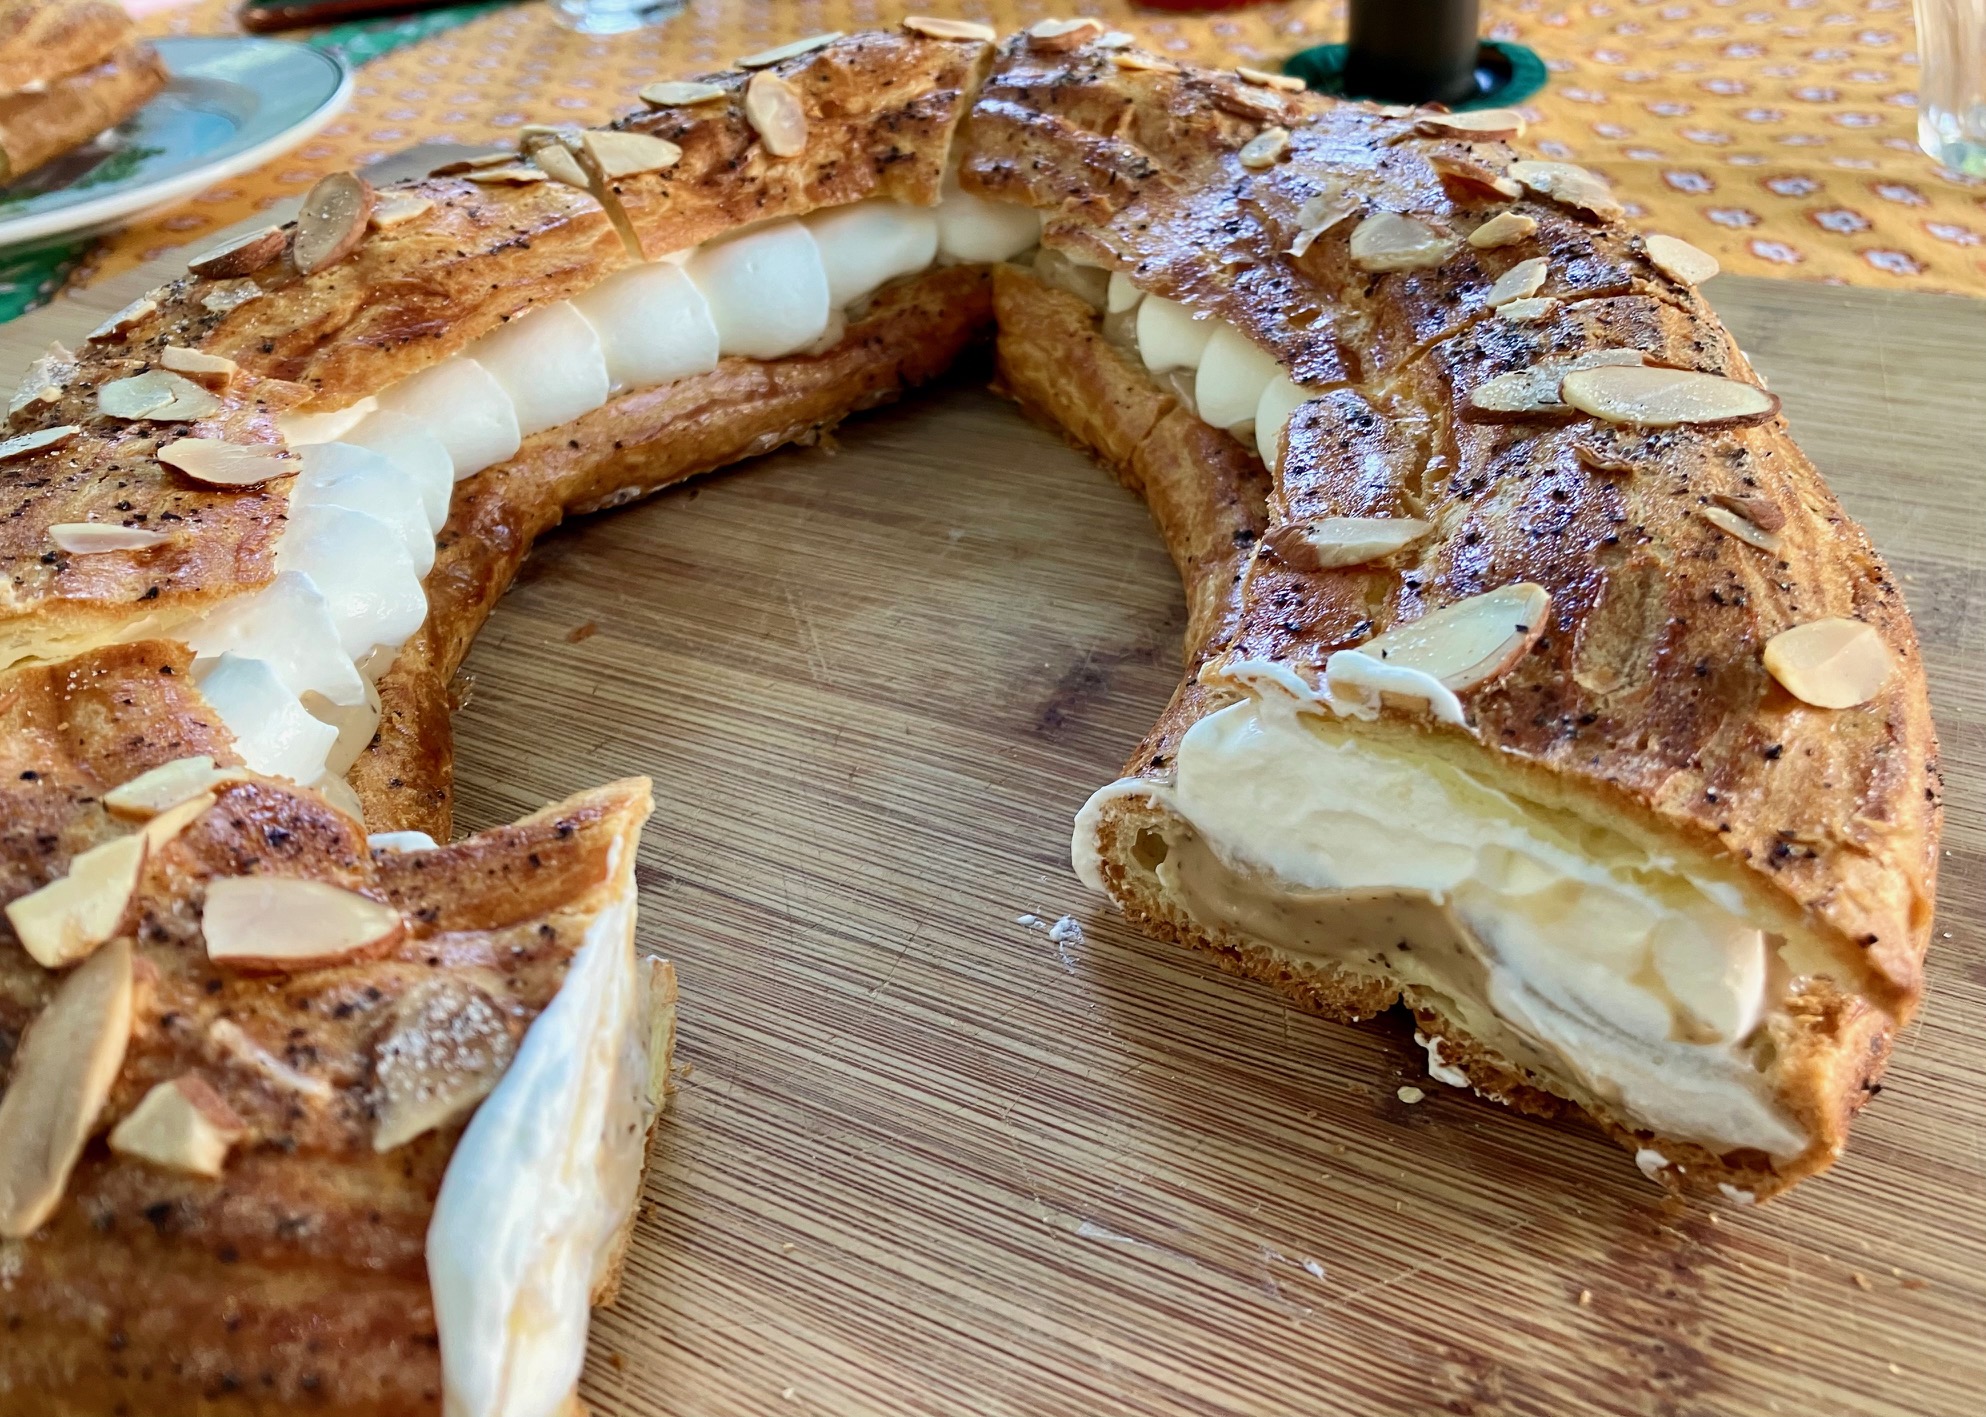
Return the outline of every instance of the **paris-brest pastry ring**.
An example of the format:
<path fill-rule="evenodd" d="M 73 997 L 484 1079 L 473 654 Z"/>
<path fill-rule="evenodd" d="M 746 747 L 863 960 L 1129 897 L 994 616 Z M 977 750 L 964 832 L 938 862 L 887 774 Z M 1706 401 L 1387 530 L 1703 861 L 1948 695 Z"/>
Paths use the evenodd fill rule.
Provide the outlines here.
<path fill-rule="evenodd" d="M 1184 681 L 1150 738 L 1077 818 L 1076 866 L 1136 924 L 1348 1021 L 1406 1004 L 1439 1078 L 1524 1108 L 1580 1109 L 1663 1182 L 1759 1200 L 1830 1164 L 1921 989 L 1938 831 L 1936 752 L 1915 638 L 1891 577 L 1786 433 L 1773 399 L 1693 288 L 1715 265 L 1684 242 L 1633 233 L 1597 178 L 1513 152 L 1520 119 L 1332 103 L 1263 73 L 1182 68 L 1088 22 L 1046 22 L 1005 42 L 969 23 L 908 19 L 899 31 L 820 37 L 643 92 L 644 110 L 603 130 L 526 129 L 520 153 L 377 191 L 344 174 L 318 184 L 295 225 L 235 242 L 29 371 L 1 448 L 0 607 L 1 876 L 14 943 L 0 952 L 0 1415 L 186 1411 L 545 1417 L 572 1411 L 589 1306 L 611 1293 L 670 1050 L 673 977 L 633 949 L 633 861 L 649 788 L 624 781 L 451 843 L 447 681 L 536 536 L 560 522 L 820 431 L 928 379 L 995 330 L 1000 387 L 1142 492 L 1178 564 L 1191 608 Z"/>

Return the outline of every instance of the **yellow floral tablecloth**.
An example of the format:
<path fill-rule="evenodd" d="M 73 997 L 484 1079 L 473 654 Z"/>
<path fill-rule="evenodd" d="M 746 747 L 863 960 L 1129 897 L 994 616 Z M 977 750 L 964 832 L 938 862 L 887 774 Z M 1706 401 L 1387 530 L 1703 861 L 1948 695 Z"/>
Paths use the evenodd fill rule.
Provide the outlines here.
<path fill-rule="evenodd" d="M 1533 47 L 1548 63 L 1552 82 L 1526 105 L 1530 147 L 1604 171 L 1637 220 L 1711 249 L 1731 272 L 1986 295 L 1986 186 L 1938 169 L 1914 144 L 1916 68 L 1910 0 L 1483 0 L 1487 34 Z M 1214 14 L 1172 14 L 1112 0 L 754 0 L 692 0 L 683 14 L 657 29 L 604 39 L 565 32 L 542 4 L 505 9 L 377 60 L 361 70 L 353 107 L 315 140 L 265 168 L 208 190 L 184 206 L 111 237 L 75 277 L 83 281 L 123 269 L 304 190 L 320 173 L 364 164 L 420 140 L 501 141 L 527 121 L 600 121 L 630 106 L 642 82 L 724 66 L 736 56 L 808 33 L 891 24 L 905 11 L 970 16 L 1007 31 L 1052 14 L 1094 13 L 1164 51 L 1208 62 L 1271 66 L 1299 48 L 1343 38 L 1343 3 L 1297 0 Z M 231 31 L 233 0 L 199 0 L 143 22 L 157 34 Z"/>

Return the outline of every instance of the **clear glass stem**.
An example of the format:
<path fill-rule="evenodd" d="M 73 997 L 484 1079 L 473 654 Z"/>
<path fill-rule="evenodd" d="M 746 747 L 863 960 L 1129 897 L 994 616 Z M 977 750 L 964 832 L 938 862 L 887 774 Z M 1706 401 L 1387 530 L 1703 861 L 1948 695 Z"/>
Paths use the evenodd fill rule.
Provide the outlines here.
<path fill-rule="evenodd" d="M 1929 155 L 1951 169 L 1971 176 L 1986 176 L 1986 0 L 1914 0 L 1920 70 L 1919 105 L 1919 141 Z"/>
<path fill-rule="evenodd" d="M 688 0 L 553 0 L 552 8 L 562 25 L 578 32 L 592 34 L 614 34 L 661 24 L 682 12 Z"/>

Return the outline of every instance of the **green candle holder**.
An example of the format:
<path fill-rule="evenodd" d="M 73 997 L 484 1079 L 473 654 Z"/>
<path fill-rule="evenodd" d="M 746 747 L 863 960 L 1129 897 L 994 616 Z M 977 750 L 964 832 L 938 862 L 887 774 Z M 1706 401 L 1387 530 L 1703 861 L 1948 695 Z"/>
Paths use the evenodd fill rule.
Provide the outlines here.
<path fill-rule="evenodd" d="M 1478 93 L 1450 106 L 1458 111 L 1513 105 L 1539 92 L 1550 78 L 1543 60 L 1532 49 L 1512 43 L 1485 40 L 1480 47 L 1476 67 Z M 1346 45 L 1328 44 L 1302 50 L 1285 61 L 1282 71 L 1302 79 L 1311 91 L 1342 98 Z"/>

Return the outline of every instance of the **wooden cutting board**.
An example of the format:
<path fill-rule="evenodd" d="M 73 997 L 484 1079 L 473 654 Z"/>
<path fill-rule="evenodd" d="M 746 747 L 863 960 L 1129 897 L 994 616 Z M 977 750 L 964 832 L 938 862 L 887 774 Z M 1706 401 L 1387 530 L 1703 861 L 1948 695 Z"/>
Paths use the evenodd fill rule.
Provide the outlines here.
<path fill-rule="evenodd" d="M 1402 1020 L 1355 1029 L 1321 1022 L 1126 929 L 1069 871 L 1070 816 L 1118 767 L 1173 687 L 1183 615 L 1172 569 L 1140 506 L 1085 459 L 967 381 L 844 428 L 836 449 L 794 451 L 568 528 L 544 543 L 474 650 L 458 745 L 462 828 L 484 827 L 616 774 L 651 774 L 659 800 L 640 864 L 643 945 L 680 962 L 682 1081 L 658 1137 L 621 1302 L 599 1316 L 583 1395 L 597 1414 L 1345 1414 L 1977 1417 L 1986 1411 L 1986 867 L 1986 304 L 1725 279 L 1711 293 L 1785 402 L 1796 432 L 1903 576 L 1933 676 L 1951 803 L 1931 993 L 1841 1166 L 1759 1211 L 1669 1199 L 1589 1129 L 1529 1121 L 1431 1080 Z M 75 337 L 133 292 L 121 284 L 0 330 L 0 350 L 17 367 L 53 333 Z"/>

